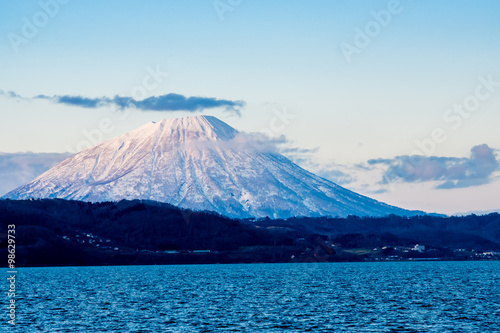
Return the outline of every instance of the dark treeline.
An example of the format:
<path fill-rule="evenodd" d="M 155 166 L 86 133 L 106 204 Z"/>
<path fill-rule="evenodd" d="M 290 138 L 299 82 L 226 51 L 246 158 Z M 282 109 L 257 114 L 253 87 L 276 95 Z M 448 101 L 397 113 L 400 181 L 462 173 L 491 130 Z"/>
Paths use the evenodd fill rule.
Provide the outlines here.
<path fill-rule="evenodd" d="M 333 241 L 349 247 L 372 246 L 383 244 L 406 246 L 418 243 L 425 244 L 436 247 L 442 247 L 483 251 L 500 249 L 500 214 L 493 213 L 488 215 L 480 216 L 474 215 L 455 217 L 446 217 L 429 215 L 409 217 L 404 217 L 393 215 L 378 218 L 350 216 L 346 218 L 333 218 L 329 217 L 311 218 L 292 218 L 285 220 L 272 220 L 268 219 L 258 220 L 253 223 L 258 226 L 267 227 L 272 226 L 275 230 L 279 228 L 305 234 L 314 234 L 326 236 Z M 349 244 L 346 239 L 351 239 Z"/>
<path fill-rule="evenodd" d="M 207 250 L 227 252 L 250 246 L 283 246 L 293 244 L 292 239 L 282 235 L 276 235 L 267 230 L 248 225 L 213 213 L 184 210 L 167 204 L 137 200 L 129 201 L 93 203 L 52 199 L 27 201 L 4 200 L 0 201 L 0 225 L 2 237 L 2 247 L 6 248 L 6 237 L 7 225 L 16 224 L 17 257 L 20 264 L 32 265 L 71 264 L 93 264 L 116 263 L 116 253 L 112 249 L 117 248 L 128 253 L 132 251 L 150 252 Z M 96 236 L 94 246 L 89 245 L 90 235 Z M 133 258 L 132 262 L 138 264 L 143 258 Z M 121 264 L 130 263 L 122 257 Z M 84 244 L 75 242 L 86 240 Z M 104 248 L 109 251 L 96 251 Z M 95 248 L 98 243 L 101 249 Z M 222 258 L 222 261 L 232 260 Z"/>
<path fill-rule="evenodd" d="M 29 266 L 195 263 L 316 261 L 367 260 L 380 253 L 355 255 L 349 249 L 383 247 L 412 246 L 419 243 L 435 249 L 432 255 L 438 254 L 442 257 L 457 258 L 450 249 L 463 249 L 481 251 L 495 251 L 500 249 L 500 214 L 482 216 L 452 217 L 421 216 L 408 218 L 393 216 L 382 218 L 361 218 L 354 216 L 346 218 L 293 218 L 285 220 L 260 219 L 239 221 L 209 212 L 195 212 L 156 202 L 135 200 L 117 202 L 93 203 L 55 199 L 18 201 L 0 199 L 0 247 L 3 254 L 7 253 L 7 225 L 14 224 L 16 231 L 16 262 L 18 267 Z M 379 255 L 385 255 L 392 251 L 384 249 Z"/>

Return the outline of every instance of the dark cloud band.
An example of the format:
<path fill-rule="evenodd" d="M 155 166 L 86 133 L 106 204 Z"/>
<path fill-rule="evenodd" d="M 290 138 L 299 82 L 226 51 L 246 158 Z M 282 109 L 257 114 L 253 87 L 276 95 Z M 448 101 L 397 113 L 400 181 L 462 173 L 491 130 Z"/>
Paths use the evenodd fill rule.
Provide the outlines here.
<path fill-rule="evenodd" d="M 86 108 L 100 108 L 98 107 L 113 105 L 121 109 L 129 108 L 133 108 L 144 111 L 156 111 L 160 112 L 183 111 L 197 112 L 205 109 L 222 108 L 226 111 L 239 114 L 241 108 L 245 106 L 245 101 L 235 101 L 210 97 L 189 97 L 179 94 L 170 93 L 170 94 L 149 97 L 142 100 L 137 100 L 131 97 L 116 96 L 112 98 L 105 97 L 95 98 L 67 95 L 56 95 L 52 96 L 42 95 L 37 95 L 32 99 L 45 99 L 55 103 L 81 107 Z M 4 95 L 13 98 L 23 98 L 14 92 L 5 92 L 0 90 L 0 95 Z"/>

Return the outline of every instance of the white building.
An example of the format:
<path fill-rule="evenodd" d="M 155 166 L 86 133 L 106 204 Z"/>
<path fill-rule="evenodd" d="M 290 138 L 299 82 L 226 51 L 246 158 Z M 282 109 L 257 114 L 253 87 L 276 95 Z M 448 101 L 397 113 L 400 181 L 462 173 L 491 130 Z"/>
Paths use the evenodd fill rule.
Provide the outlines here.
<path fill-rule="evenodd" d="M 425 251 L 425 247 L 424 245 L 416 244 L 412 249 L 413 251 L 417 251 L 417 252 L 421 253 Z"/>

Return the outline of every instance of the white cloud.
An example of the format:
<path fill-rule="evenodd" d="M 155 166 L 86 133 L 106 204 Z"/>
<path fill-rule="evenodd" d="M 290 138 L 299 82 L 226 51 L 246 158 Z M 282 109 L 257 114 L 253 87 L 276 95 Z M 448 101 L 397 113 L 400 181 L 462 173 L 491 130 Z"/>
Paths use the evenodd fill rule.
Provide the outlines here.
<path fill-rule="evenodd" d="M 25 184 L 63 160 L 69 157 L 72 154 L 66 153 L 29 153 L 0 153 L 0 196 L 1 196 L 18 187 Z"/>

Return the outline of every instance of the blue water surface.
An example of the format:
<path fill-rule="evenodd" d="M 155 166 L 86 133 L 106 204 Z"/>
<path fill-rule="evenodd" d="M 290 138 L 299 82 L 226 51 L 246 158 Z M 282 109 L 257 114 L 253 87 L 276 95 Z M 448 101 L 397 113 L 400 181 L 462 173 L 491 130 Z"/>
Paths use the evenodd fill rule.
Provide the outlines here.
<path fill-rule="evenodd" d="M 17 317 L 15 330 L 11 329 L 6 317 L 1 324 L 4 331 L 33 332 L 319 332 L 500 332 L 500 262 L 376 262 L 370 263 L 237 264 L 224 265 L 135 266 L 93 267 L 19 268 L 17 279 Z M 2 297 L 2 308 L 7 309 L 7 297 Z"/>

